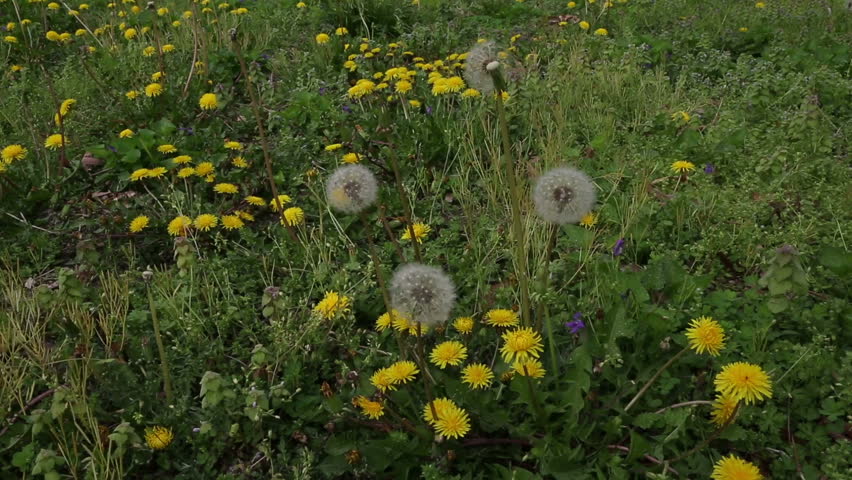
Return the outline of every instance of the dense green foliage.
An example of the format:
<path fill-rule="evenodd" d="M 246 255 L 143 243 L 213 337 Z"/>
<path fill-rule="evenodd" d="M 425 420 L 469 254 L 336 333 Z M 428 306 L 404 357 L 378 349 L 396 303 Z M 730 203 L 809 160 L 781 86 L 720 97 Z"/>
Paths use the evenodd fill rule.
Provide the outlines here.
<path fill-rule="evenodd" d="M 76 16 L 42 2 L 0 0 L 0 27 L 6 24 L 0 69 L 0 148 L 21 144 L 29 153 L 0 172 L 0 478 L 156 478 L 207 479 L 327 478 L 532 479 L 708 478 L 718 458 L 732 453 L 756 465 L 766 478 L 850 479 L 850 349 L 849 154 L 852 120 L 852 16 L 842 2 L 750 1 L 602 1 L 500 0 L 400 2 L 385 0 L 243 1 L 227 6 L 182 0 L 114 2 L 94 0 Z M 418 337 L 374 328 L 386 308 L 378 278 L 419 257 L 452 276 L 458 298 L 452 317 L 472 316 L 477 325 L 468 336 L 449 326 Z M 512 207 L 494 95 L 434 94 L 428 70 L 463 76 L 455 63 L 483 37 L 496 41 L 507 86 L 508 137 L 520 186 L 524 252 L 514 247 Z M 591 176 L 599 192 L 594 225 L 551 227 L 536 217 L 529 190 L 540 172 L 567 163 Z M 490 309 L 521 309 L 521 279 L 530 279 L 533 325 L 544 336 L 543 378 L 525 378 L 500 359 L 501 331 L 482 323 Z M 497 378 L 486 390 L 470 390 L 457 365 L 421 372 L 414 381 L 380 394 L 370 377 L 401 358 L 418 358 L 446 339 L 465 344 L 469 361 L 491 365 Z M 772 378 L 772 398 L 739 408 L 735 421 L 720 429 L 710 422 L 715 375 L 731 361 L 759 364 Z M 380 181 L 379 201 L 363 217 L 329 209 L 324 183 L 346 153 L 355 153 Z M 631 409 L 624 408 L 659 368 L 689 344 L 683 331 L 699 316 L 713 317 L 724 327 L 728 342 L 718 357 L 688 351 L 664 371 Z M 470 431 L 460 438 L 438 437 L 422 417 L 429 394 L 453 399 L 470 416 Z M 410 93 L 395 93 L 397 81 L 358 100 L 350 91 L 357 81 L 400 65 L 417 72 Z M 236 215 L 250 213 L 241 228 L 190 229 L 187 237 L 167 233 L 178 215 Z M 305 223 L 287 228 L 272 210 L 265 148 L 276 190 L 305 212 Z M 179 177 L 175 154 L 213 164 L 216 178 Z M 417 250 L 403 238 L 410 203 L 414 220 L 432 227 Z M 323 315 L 315 309 L 329 291 L 351 298 L 350 308 Z M 154 425 L 170 428 L 175 438 L 160 450 L 144 437 Z M 384 403 L 384 415 L 370 419 L 355 405 L 361 395 Z M 161 96 L 145 95 L 154 72 L 165 72 Z M 66 43 L 48 40 L 46 31 L 72 32 L 85 30 Z M 163 177 L 131 180 L 135 171 L 164 167 Z M 203 93 L 216 93 L 219 107 L 207 111 L 198 105 Z M 45 148 L 45 139 L 60 132 L 69 142 L 58 149 Z M 65 99 L 77 100 L 60 123 L 53 118 Z M 149 216 L 148 227 L 129 234 L 131 219 Z M 214 183 L 236 184 L 237 195 L 216 193 Z M 691 161 L 694 170 L 672 172 L 675 161 Z M 573 333 L 565 324 L 579 317 L 586 326 Z M 247 194 L 265 199 L 262 207 L 243 200 Z M 242 143 L 240 152 L 222 147 L 228 140 Z M 173 156 L 156 150 L 174 144 Z"/>

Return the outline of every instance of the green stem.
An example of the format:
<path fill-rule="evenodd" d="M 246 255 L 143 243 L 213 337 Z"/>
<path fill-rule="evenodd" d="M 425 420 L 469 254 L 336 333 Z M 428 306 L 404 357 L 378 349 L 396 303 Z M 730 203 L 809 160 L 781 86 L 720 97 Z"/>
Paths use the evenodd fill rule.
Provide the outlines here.
<path fill-rule="evenodd" d="M 540 424 L 544 425 L 544 416 L 543 411 L 539 403 L 535 392 L 535 388 L 533 387 L 532 380 L 529 375 L 528 370 L 526 365 L 523 365 L 524 375 L 526 381 L 532 404 L 538 420 Z"/>
<path fill-rule="evenodd" d="M 377 283 L 381 292 L 388 316 L 391 323 L 391 328 L 393 328 L 394 315 L 390 295 L 386 284 L 381 262 L 380 262 L 372 236 L 370 225 L 365 213 L 362 211 L 359 215 L 364 227 L 365 235 L 368 243 L 370 255 L 376 272 L 377 279 Z M 395 334 L 400 353 L 401 358 L 407 358 L 406 351 L 402 338 L 402 333 Z"/>
<path fill-rule="evenodd" d="M 172 406 L 173 400 L 172 387 L 167 356 L 162 339 L 157 314 L 156 308 L 151 290 L 150 284 L 146 284 L 147 295 L 151 314 L 155 337 L 159 353 L 165 393 L 168 404 Z"/>
<path fill-rule="evenodd" d="M 702 443 L 683 454 L 680 455 L 669 461 L 665 462 L 667 464 L 676 462 L 683 459 L 704 448 L 713 440 L 715 439 L 725 431 L 730 424 L 732 424 L 741 404 L 739 401 L 730 416 L 724 424 L 705 439 Z"/>
<path fill-rule="evenodd" d="M 240 65 L 242 75 L 244 79 L 246 87 L 250 97 L 250 101 L 260 137 L 266 171 L 269 185 L 273 195 L 273 199 L 281 217 L 281 222 L 285 227 L 290 237 L 294 244 L 299 242 L 293 227 L 286 219 L 283 206 L 280 201 L 278 191 L 274 179 L 271 157 L 269 150 L 266 134 L 261 117 L 261 108 L 251 80 L 249 74 L 236 34 L 236 29 L 233 29 L 231 37 L 233 49 Z"/>
<path fill-rule="evenodd" d="M 417 328 L 417 336 L 416 345 L 417 353 L 416 357 L 418 358 L 422 372 L 425 393 L 431 410 L 433 419 L 437 422 L 439 418 L 434 403 L 434 398 L 429 381 L 431 375 L 428 370 L 428 365 L 426 360 L 422 343 L 422 326 L 418 321 Z"/>
<path fill-rule="evenodd" d="M 626 412 L 643 396 L 650 387 L 666 369 L 670 366 L 679 358 L 690 349 L 686 347 L 680 351 L 666 362 L 648 381 L 633 398 L 627 405 L 624 410 Z"/>
<path fill-rule="evenodd" d="M 496 70 L 492 73 L 495 83 L 498 87 L 496 91 L 496 109 L 501 132 L 503 152 L 507 180 L 509 187 L 511 199 L 512 221 L 512 230 L 514 241 L 515 254 L 518 264 L 517 275 L 520 287 L 522 322 L 526 326 L 531 325 L 527 261 L 527 257 L 524 238 L 524 233 L 521 221 L 521 193 L 517 184 L 513 154 L 512 153 L 507 120 L 502 97 L 503 88 L 499 87 L 503 81 L 499 78 L 499 74 Z"/>
<path fill-rule="evenodd" d="M 548 243 L 545 254 L 545 263 L 542 269 L 539 273 L 539 284 L 541 288 L 541 302 L 539 305 L 539 310 L 537 330 L 541 331 L 543 322 L 548 338 L 548 347 L 550 352 L 551 368 L 554 375 L 558 375 L 558 364 L 556 350 L 556 343 L 552 324 L 549 313 L 549 307 L 545 298 L 547 292 L 549 287 L 549 268 L 551 261 L 552 252 L 554 250 L 559 229 L 557 225 L 551 225 Z"/>
<path fill-rule="evenodd" d="M 394 174 L 395 182 L 399 197 L 403 205 L 406 225 L 407 226 L 417 261 L 422 263 L 422 260 L 419 243 L 416 238 L 413 223 L 413 212 L 407 196 L 405 193 L 399 168 L 396 153 L 391 147 L 388 147 L 389 156 Z"/>

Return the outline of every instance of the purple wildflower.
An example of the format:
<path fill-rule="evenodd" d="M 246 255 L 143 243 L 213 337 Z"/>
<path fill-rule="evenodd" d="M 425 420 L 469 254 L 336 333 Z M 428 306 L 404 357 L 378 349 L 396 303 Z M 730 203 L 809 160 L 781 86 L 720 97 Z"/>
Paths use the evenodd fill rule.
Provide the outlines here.
<path fill-rule="evenodd" d="M 351 113 L 351 109 L 349 105 L 344 105 L 340 108 L 346 113 Z"/>
<path fill-rule="evenodd" d="M 614 256 L 619 256 L 623 253 L 624 249 L 626 243 L 624 238 L 622 238 L 617 241 L 612 250 L 613 257 Z"/>
<path fill-rule="evenodd" d="M 585 328 L 585 324 L 582 319 L 582 312 L 576 312 L 573 316 L 573 321 L 565 323 L 565 327 L 569 329 L 572 334 L 577 334 L 581 330 Z"/>
<path fill-rule="evenodd" d="M 425 108 L 425 112 L 427 115 L 431 115 L 432 113 L 432 109 L 431 107 L 427 105 Z"/>
<path fill-rule="evenodd" d="M 707 174 L 711 174 L 715 173 L 716 169 L 714 165 L 711 163 L 707 163 L 704 168 L 704 172 Z"/>
<path fill-rule="evenodd" d="M 107 149 L 108 149 L 114 153 L 118 152 L 117 151 L 117 148 L 111 145 L 106 145 Z"/>

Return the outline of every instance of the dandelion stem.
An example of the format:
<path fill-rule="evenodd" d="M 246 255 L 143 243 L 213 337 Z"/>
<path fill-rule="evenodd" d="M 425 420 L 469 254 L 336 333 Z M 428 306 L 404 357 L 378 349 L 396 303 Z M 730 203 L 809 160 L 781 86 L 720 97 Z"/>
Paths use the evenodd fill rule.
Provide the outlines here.
<path fill-rule="evenodd" d="M 173 404 L 173 400 L 172 387 L 168 363 L 167 354 L 163 344 L 157 315 L 156 306 L 154 302 L 150 284 L 146 281 L 146 287 L 149 306 L 151 313 L 153 327 L 160 358 L 160 362 L 166 398 L 169 405 Z"/>
<path fill-rule="evenodd" d="M 540 424 L 544 424 L 544 415 L 536 395 L 535 390 L 533 386 L 531 377 L 529 375 L 527 365 L 523 365 L 524 376 L 526 381 L 532 404 L 538 420 Z"/>
<path fill-rule="evenodd" d="M 683 459 L 704 448 L 712 441 L 724 432 L 730 424 L 732 424 L 738 412 L 741 402 L 738 402 L 730 416 L 724 424 L 712 433 L 700 444 L 685 453 L 679 455 L 673 459 L 666 462 L 666 464 L 673 463 Z"/>
<path fill-rule="evenodd" d="M 415 234 L 413 223 L 413 216 L 412 209 L 404 189 L 398 165 L 396 152 L 393 148 L 388 147 L 389 156 L 394 174 L 395 182 L 398 193 L 404 209 L 405 220 L 414 250 L 416 260 L 422 264 L 422 259 L 420 251 L 420 247 Z"/>
<path fill-rule="evenodd" d="M 275 204 L 281 217 L 281 222 L 286 228 L 293 243 L 300 243 L 294 231 L 294 227 L 286 220 L 283 207 L 279 198 L 277 187 L 275 183 L 268 143 L 261 116 L 261 110 L 259 102 L 249 75 L 248 69 L 237 38 L 236 29 L 231 30 L 231 39 L 234 52 L 238 60 L 248 93 L 250 97 L 250 101 L 255 118 L 260 138 L 268 180 Z"/>
<path fill-rule="evenodd" d="M 517 184 L 514 159 L 512 154 L 507 121 L 502 94 L 505 91 L 502 86 L 502 80 L 499 76 L 499 72 L 495 70 L 492 74 L 496 88 L 496 110 L 502 138 L 503 154 L 506 171 L 506 175 L 511 197 L 512 223 L 512 231 L 514 239 L 515 256 L 518 262 L 517 275 L 520 288 L 522 321 L 524 326 L 531 326 L 530 310 L 529 289 L 527 274 L 527 256 L 524 239 L 524 233 L 521 221 L 520 191 Z"/>
<path fill-rule="evenodd" d="M 431 377 L 425 357 L 422 342 L 422 326 L 419 321 L 417 324 L 417 334 L 418 332 L 416 343 L 417 355 L 423 375 L 424 390 L 431 410 L 433 419 L 437 422 L 439 418 L 434 403 L 434 398 L 429 381 Z"/>
<path fill-rule="evenodd" d="M 626 406 L 624 410 L 626 412 L 643 396 L 650 387 L 666 369 L 670 366 L 679 358 L 689 350 L 689 348 L 685 347 L 671 358 L 655 373 Z"/>
<path fill-rule="evenodd" d="M 372 236 L 370 225 L 365 213 L 362 211 L 359 215 L 364 227 L 365 234 L 368 244 L 370 254 L 376 273 L 378 286 L 381 291 L 386 310 L 391 325 L 393 325 L 394 317 L 390 295 L 386 284 L 381 262 L 380 262 Z M 402 333 L 395 335 L 400 351 L 400 355 L 404 360 L 406 357 L 406 352 L 402 338 Z"/>
<path fill-rule="evenodd" d="M 550 352 L 551 368 L 554 374 L 558 376 L 558 365 L 556 351 L 556 343 L 553 331 L 553 326 L 549 314 L 549 308 L 545 296 L 548 290 L 550 277 L 549 270 L 553 250 L 555 246 L 559 229 L 556 225 L 549 226 L 549 238 L 544 259 L 544 265 L 539 273 L 539 283 L 541 290 L 541 300 L 539 306 L 539 310 L 537 330 L 541 331 L 543 322 L 548 338 L 548 348 Z"/>
<path fill-rule="evenodd" d="M 405 256 L 403 250 L 392 231 L 387 221 L 386 212 L 386 208 L 383 204 L 379 208 L 379 215 L 385 231 L 395 248 L 399 257 L 401 263 L 406 263 Z"/>

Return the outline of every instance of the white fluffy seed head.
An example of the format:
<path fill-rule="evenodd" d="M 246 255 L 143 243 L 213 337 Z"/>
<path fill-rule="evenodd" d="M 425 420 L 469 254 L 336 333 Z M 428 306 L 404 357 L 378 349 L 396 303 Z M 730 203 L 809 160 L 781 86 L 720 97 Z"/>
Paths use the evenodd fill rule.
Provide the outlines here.
<path fill-rule="evenodd" d="M 333 209 L 346 213 L 359 213 L 376 201 L 378 190 L 377 180 L 370 170 L 361 165 L 354 164 L 341 166 L 335 170 L 326 182 L 326 188 L 327 200 Z"/>
<path fill-rule="evenodd" d="M 500 63 L 497 57 L 497 50 L 493 42 L 485 42 L 476 45 L 468 54 L 466 58 L 464 76 L 468 85 L 478 90 L 485 95 L 495 90 L 494 80 L 490 72 L 499 67 Z"/>
<path fill-rule="evenodd" d="M 412 320 L 427 326 L 432 326 L 447 321 L 455 302 L 456 295 L 454 283 L 450 277 L 439 268 L 424 265 L 416 263 L 411 263 L 400 266 L 395 272 L 391 280 L 391 292 L 392 307 Z"/>
<path fill-rule="evenodd" d="M 537 214 L 546 221 L 561 225 L 572 223 L 578 223 L 584 215 L 592 211 L 596 201 L 596 187 L 590 178 L 583 172 L 570 167 L 558 167 L 548 171 L 537 179 L 533 192 L 533 199 Z"/>

